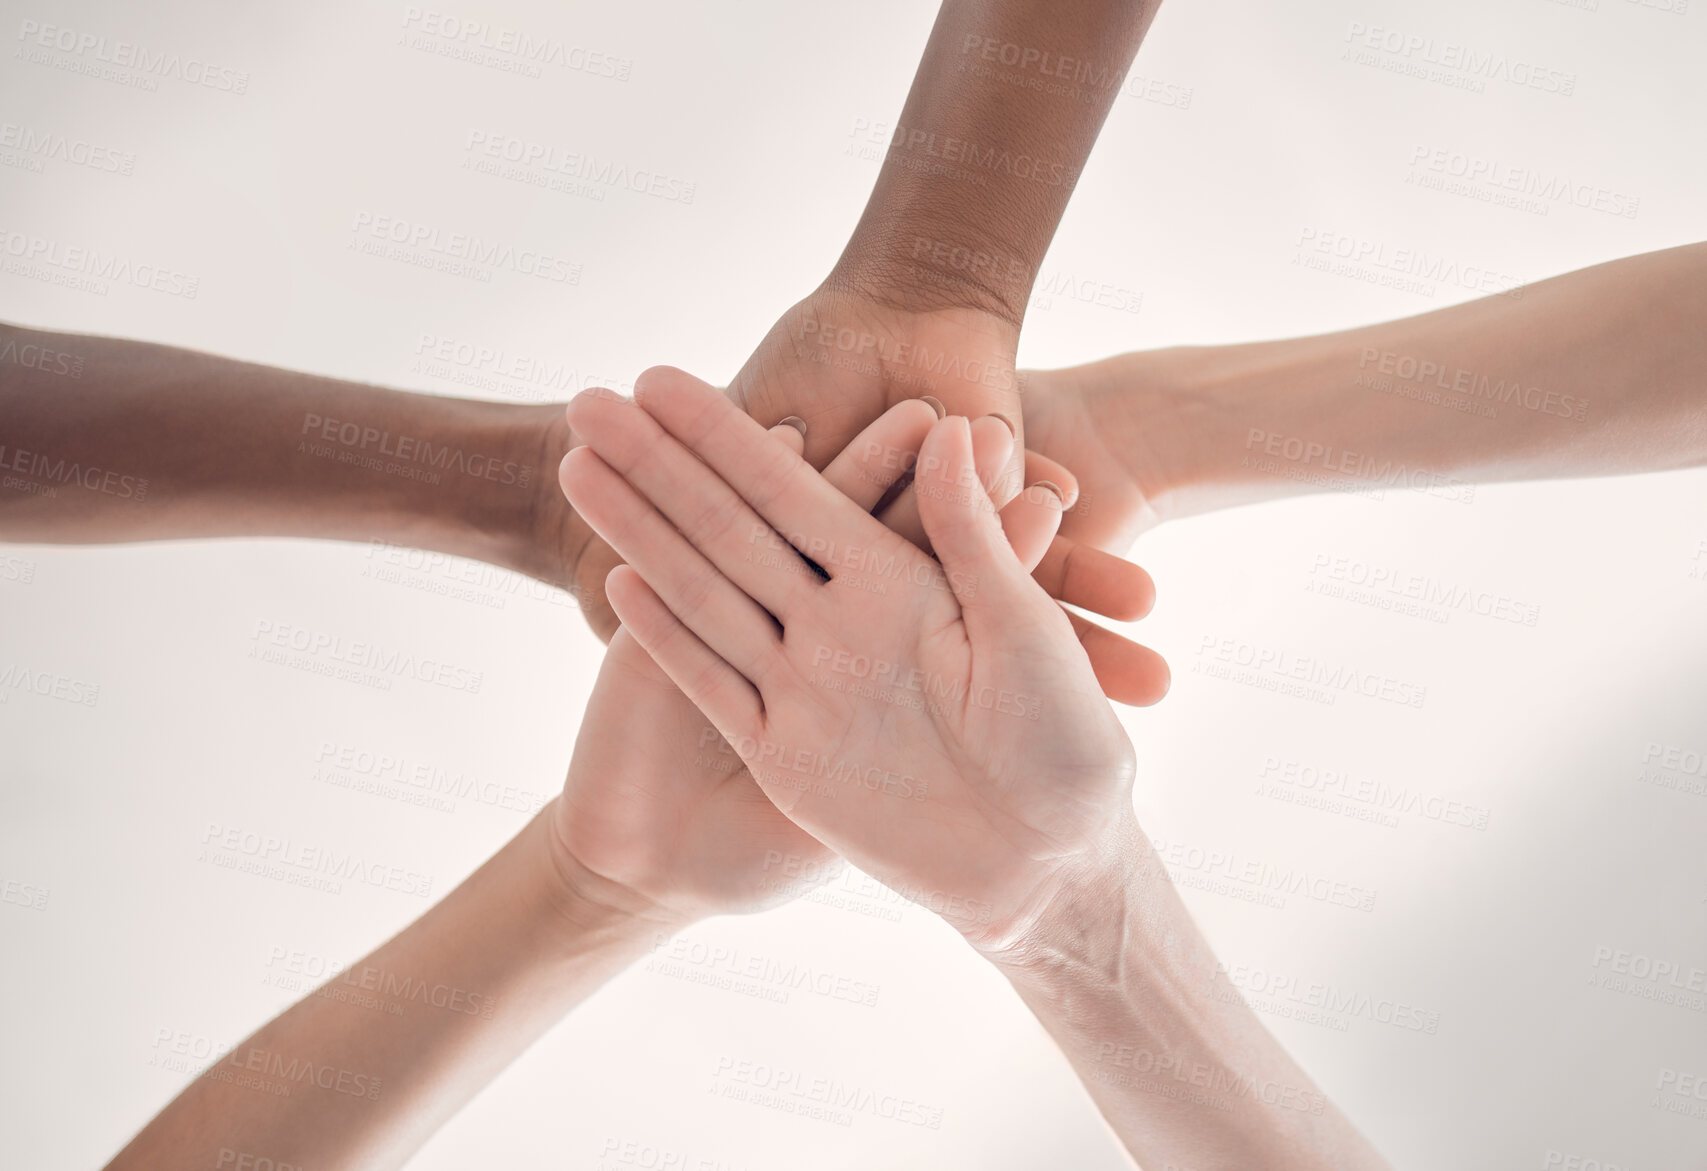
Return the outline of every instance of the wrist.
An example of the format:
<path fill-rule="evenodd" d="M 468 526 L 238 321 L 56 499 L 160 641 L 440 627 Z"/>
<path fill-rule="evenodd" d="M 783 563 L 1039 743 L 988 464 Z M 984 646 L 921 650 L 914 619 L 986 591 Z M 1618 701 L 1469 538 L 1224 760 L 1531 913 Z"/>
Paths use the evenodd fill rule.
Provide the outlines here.
<path fill-rule="evenodd" d="M 1131 903 L 1145 881 L 1160 873 L 1133 813 L 1125 807 L 1083 852 L 1052 864 L 1007 918 L 976 933 L 965 933 L 972 947 L 1011 978 L 1042 975 L 1065 964 L 1102 969 L 1115 965 L 1127 938 Z"/>
<path fill-rule="evenodd" d="M 827 289 L 862 298 L 887 308 L 910 313 L 926 313 L 945 310 L 972 311 L 993 317 L 1017 330 L 1021 325 L 1037 272 L 1037 262 L 1025 248 L 970 237 L 950 219 L 941 223 L 915 215 L 885 213 L 874 218 L 873 227 L 862 222 L 824 283 Z"/>
<path fill-rule="evenodd" d="M 1357 373 L 1357 348 L 1341 334 L 1222 346 L 1181 347 L 1130 353 L 1096 364 L 1097 373 L 1087 397 L 1093 418 L 1129 457 L 1128 470 L 1160 522 L 1240 504 L 1319 490 L 1332 476 L 1297 460 L 1272 464 L 1262 459 L 1269 435 L 1327 446 L 1337 443 L 1355 406 L 1344 397 Z"/>
<path fill-rule="evenodd" d="M 528 830 L 534 834 L 551 907 L 568 940 L 607 935 L 617 936 L 675 934 L 699 919 L 697 915 L 669 908 L 598 872 L 581 861 L 566 842 L 561 825 L 560 796 L 547 803 Z"/>

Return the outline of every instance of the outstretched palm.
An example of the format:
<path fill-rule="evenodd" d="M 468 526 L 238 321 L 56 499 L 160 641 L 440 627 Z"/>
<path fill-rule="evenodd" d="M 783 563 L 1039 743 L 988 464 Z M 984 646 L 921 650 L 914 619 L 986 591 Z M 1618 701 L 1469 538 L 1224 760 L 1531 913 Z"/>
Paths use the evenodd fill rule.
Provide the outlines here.
<path fill-rule="evenodd" d="M 1009 546 L 977 474 L 966 420 L 940 422 L 921 448 L 916 482 L 921 516 L 941 558 L 940 566 L 865 514 L 866 500 L 846 498 L 731 405 L 685 377 L 660 375 L 638 388 L 643 408 L 587 395 L 571 406 L 571 421 L 591 446 L 565 462 L 564 483 L 577 507 L 634 567 L 611 575 L 611 600 L 624 622 L 744 758 L 760 786 L 798 825 L 905 894 L 932 902 L 968 934 L 1000 930 L 1065 859 L 1087 848 L 1120 807 L 1131 778 L 1131 751 L 1062 612 L 1029 577 Z M 807 538 L 828 581 L 806 571 L 797 557 L 755 556 L 755 549 L 788 550 L 778 532 Z"/>

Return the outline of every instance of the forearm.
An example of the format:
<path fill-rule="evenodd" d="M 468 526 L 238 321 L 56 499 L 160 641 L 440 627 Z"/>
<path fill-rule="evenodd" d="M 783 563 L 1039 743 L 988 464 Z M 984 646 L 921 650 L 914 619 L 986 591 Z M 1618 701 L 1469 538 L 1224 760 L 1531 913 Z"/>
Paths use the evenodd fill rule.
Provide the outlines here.
<path fill-rule="evenodd" d="M 1180 1166 L 1199 1171 L 1261 1167 L 1268 1171 L 1347 1171 L 1386 1168 L 1386 1163 L 1314 1085 L 1237 996 L 1217 996 L 1217 962 L 1147 843 L 1129 818 L 1111 837 L 1094 879 L 1072 883 L 1072 895 L 1047 911 L 1024 943 L 997 956 L 998 966 L 1063 1049 L 1109 1123 L 1144 1167 Z"/>
<path fill-rule="evenodd" d="M 0 327 L 0 540 L 75 543 L 222 536 L 299 536 L 366 541 L 376 539 L 478 558 L 566 586 L 561 567 L 540 550 L 538 500 L 549 506 L 556 461 L 568 444 L 559 406 L 516 406 L 415 394 L 314 376 L 143 342 Z"/>
<path fill-rule="evenodd" d="M 1109 392 L 1102 397 L 1126 451 L 1137 452 L 1149 427 L 1148 470 L 1159 512 L 1177 516 L 1246 501 L 1362 486 L 1431 488 L 1468 482 L 1620 474 L 1707 463 L 1707 245 L 1699 244 L 1626 258 L 1429 314 L 1323 336 L 1220 348 L 1127 355 L 1101 365 Z"/>
<path fill-rule="evenodd" d="M 991 312 L 1018 326 L 1039 266 L 1127 69 L 1156 10 L 1158 0 L 944 0 L 867 207 L 831 279 L 907 310 L 968 308 Z"/>
<path fill-rule="evenodd" d="M 473 1095 L 569 1010 L 646 950 L 664 926 L 571 894 L 553 860 L 549 807 L 451 894 L 410 927 L 249 1037 L 191 1084 L 114 1159 L 110 1168 L 217 1166 L 220 1150 L 234 1150 L 286 1164 L 320 1169 L 397 1167 Z"/>

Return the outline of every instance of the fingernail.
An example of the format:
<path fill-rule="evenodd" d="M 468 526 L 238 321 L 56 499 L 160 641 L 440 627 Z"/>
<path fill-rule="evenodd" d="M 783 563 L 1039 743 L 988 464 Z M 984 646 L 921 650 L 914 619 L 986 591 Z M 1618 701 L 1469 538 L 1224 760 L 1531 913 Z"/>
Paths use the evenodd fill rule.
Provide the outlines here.
<path fill-rule="evenodd" d="M 1017 440 L 1018 436 L 1018 431 L 1016 425 L 1009 419 L 1005 416 L 998 414 L 991 416 L 1002 422 L 1009 430 L 1012 436 Z M 1054 489 L 1059 492 L 1059 488 Z M 1049 486 L 1055 487 L 1053 484 Z"/>
<path fill-rule="evenodd" d="M 1056 498 L 1058 504 L 1064 508 L 1065 504 L 1065 494 L 1062 488 L 1051 481 L 1039 480 L 1032 483 L 1031 488 L 1042 488 L 1052 493 Z"/>
<path fill-rule="evenodd" d="M 804 438 L 807 432 L 807 423 L 800 417 L 791 415 L 781 420 L 778 425 L 785 425 L 793 428 Z"/>
<path fill-rule="evenodd" d="M 620 402 L 627 401 L 624 396 L 611 388 L 599 385 L 587 389 L 584 393 L 593 397 Z"/>
<path fill-rule="evenodd" d="M 920 400 L 932 407 L 936 414 L 938 419 L 946 417 L 946 409 L 943 403 L 932 395 L 923 395 Z"/>

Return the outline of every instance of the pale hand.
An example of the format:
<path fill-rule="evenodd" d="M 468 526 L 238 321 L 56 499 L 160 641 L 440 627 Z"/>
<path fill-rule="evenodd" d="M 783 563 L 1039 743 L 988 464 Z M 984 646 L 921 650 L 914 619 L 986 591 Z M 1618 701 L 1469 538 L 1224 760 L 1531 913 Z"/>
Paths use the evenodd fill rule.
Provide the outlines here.
<path fill-rule="evenodd" d="M 867 501 L 848 498 L 714 391 L 676 372 L 652 371 L 638 382 L 636 405 L 588 394 L 570 404 L 571 425 L 588 443 L 564 460 L 563 483 L 577 509 L 632 567 L 613 571 L 606 589 L 625 625 L 736 749 L 764 793 L 801 828 L 883 881 L 938 911 L 979 946 L 994 949 L 1026 929 L 1129 806 L 1133 753 L 1065 616 L 1016 556 L 975 469 L 971 428 L 963 417 L 937 422 L 922 446 L 915 478 L 920 514 L 941 565 L 867 515 Z M 786 534 L 828 573 L 827 581 L 810 571 L 778 533 Z"/>

